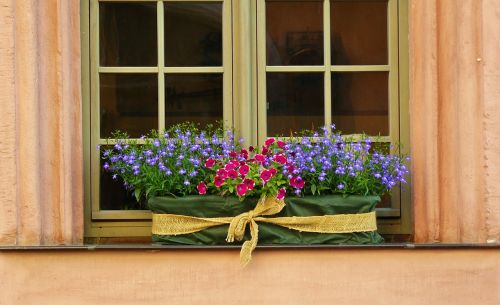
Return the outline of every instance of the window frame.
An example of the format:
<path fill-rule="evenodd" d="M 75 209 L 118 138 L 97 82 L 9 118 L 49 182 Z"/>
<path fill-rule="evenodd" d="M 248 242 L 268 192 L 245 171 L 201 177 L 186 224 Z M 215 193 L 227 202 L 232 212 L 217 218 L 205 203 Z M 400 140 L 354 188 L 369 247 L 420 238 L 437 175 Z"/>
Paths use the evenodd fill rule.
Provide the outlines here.
<path fill-rule="evenodd" d="M 223 27 L 224 42 L 223 50 L 231 50 L 231 67 L 225 72 L 231 75 L 224 78 L 224 119 L 230 117 L 229 124 L 233 126 L 251 143 L 262 143 L 265 138 L 261 131 L 264 119 L 262 113 L 264 100 L 262 87 L 266 83 L 262 76 L 265 72 L 265 48 L 262 43 L 262 29 L 266 28 L 261 22 L 264 0 L 253 1 L 249 3 L 230 0 L 224 0 L 226 6 L 229 2 L 230 10 L 226 7 L 223 16 L 223 23 L 230 19 L 231 24 Z M 84 195 L 85 209 L 84 229 L 86 238 L 114 237 L 141 237 L 150 236 L 151 215 L 150 211 L 99 211 L 95 209 L 99 185 L 91 166 L 100 160 L 95 145 L 103 143 L 95 143 L 95 132 L 99 133 L 99 129 L 92 125 L 91 117 L 99 114 L 95 96 L 99 91 L 95 84 L 98 74 L 96 60 L 91 54 L 99 51 L 97 43 L 92 43 L 92 35 L 99 34 L 96 22 L 98 16 L 95 4 L 99 2 L 115 2 L 118 0 L 81 0 L 82 102 L 83 106 L 85 189 Z M 409 100 L 408 8 L 408 0 L 389 0 L 391 11 L 395 15 L 396 30 L 387 28 L 392 34 L 389 38 L 389 52 L 396 52 L 397 61 L 395 71 L 390 77 L 390 82 L 396 82 L 397 88 L 390 93 L 391 105 L 396 102 L 398 108 L 397 117 L 390 119 L 390 134 L 393 135 L 392 128 L 398 133 L 399 141 L 402 145 L 401 154 L 409 154 Z M 392 194 L 400 198 L 400 212 L 395 213 L 393 209 L 376 209 L 386 217 L 379 219 L 379 231 L 383 234 L 412 234 L 410 182 L 406 185 Z M 328 26 L 328 32 L 324 31 L 325 69 L 330 62 L 329 43 L 329 27 L 325 15 L 330 15 L 329 0 L 324 0 L 324 29 Z M 325 120 L 326 125 L 331 123 L 331 108 L 327 108 L 331 102 L 329 92 L 330 80 L 332 69 L 330 73 L 325 71 L 325 118 L 330 116 L 330 121 Z M 158 50 L 163 47 L 163 37 L 163 28 L 158 27 Z M 195 0 L 154 0 L 163 8 L 163 3 L 169 1 L 197 1 Z M 119 0 L 123 2 L 151 2 L 152 0 Z M 209 2 L 222 2 L 223 0 L 202 0 Z M 163 96 L 159 85 L 159 101 Z M 159 108 L 159 117 L 165 112 Z M 348 70 L 352 68 L 340 67 L 340 70 Z M 188 68 L 181 72 L 194 72 Z M 231 110 L 225 106 L 229 101 Z M 158 68 L 161 63 L 159 53 Z M 164 123 L 159 118 L 159 126 Z M 260 56 L 264 50 L 264 57 Z M 233 104 L 234 99 L 239 101 Z M 158 75 L 162 73 L 159 68 Z M 104 68 L 108 71 L 115 70 Z"/>

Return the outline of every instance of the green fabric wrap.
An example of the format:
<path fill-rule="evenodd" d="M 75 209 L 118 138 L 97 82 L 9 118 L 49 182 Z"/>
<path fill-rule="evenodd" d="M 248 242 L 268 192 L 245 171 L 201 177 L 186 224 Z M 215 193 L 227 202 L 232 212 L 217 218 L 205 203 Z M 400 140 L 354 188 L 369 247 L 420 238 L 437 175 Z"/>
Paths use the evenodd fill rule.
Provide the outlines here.
<path fill-rule="evenodd" d="M 254 209 L 257 202 L 257 199 L 247 199 L 242 202 L 235 198 L 226 198 L 218 196 L 187 196 L 178 198 L 166 197 L 157 197 L 149 199 L 148 205 L 153 213 L 159 213 L 183 215 L 203 218 L 220 217 L 233 217 Z M 330 195 L 324 196 L 289 197 L 285 199 L 286 207 L 279 213 L 270 217 L 313 216 L 366 213 L 374 210 L 376 205 L 381 199 L 377 196 L 353 196 Z M 332 234 L 301 232 L 275 225 L 259 222 L 259 245 L 282 244 L 294 245 L 333 244 L 375 244 L 382 243 L 383 239 L 376 231 Z M 152 235 L 153 242 L 162 244 L 175 245 L 235 245 L 225 241 L 227 233 L 228 225 L 221 225 L 198 232 L 182 235 Z M 244 239 L 250 239 L 247 231 Z"/>

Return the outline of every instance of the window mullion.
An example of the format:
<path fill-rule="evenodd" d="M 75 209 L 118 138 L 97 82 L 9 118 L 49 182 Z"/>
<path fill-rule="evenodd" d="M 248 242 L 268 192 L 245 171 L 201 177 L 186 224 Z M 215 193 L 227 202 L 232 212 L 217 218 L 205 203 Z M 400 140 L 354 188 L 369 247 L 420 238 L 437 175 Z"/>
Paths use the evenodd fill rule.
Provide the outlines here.
<path fill-rule="evenodd" d="M 165 75 L 163 70 L 164 68 L 164 8 L 163 1 L 157 1 L 157 27 L 158 65 L 158 130 L 165 130 L 165 87 Z"/>
<path fill-rule="evenodd" d="M 324 36 L 323 40 L 324 54 L 324 64 L 325 68 L 324 77 L 324 118 L 326 126 L 330 126 L 332 122 L 331 84 L 331 45 L 330 41 L 331 37 L 330 32 L 331 28 L 330 23 L 330 0 L 324 0 L 323 9 L 323 28 Z"/>

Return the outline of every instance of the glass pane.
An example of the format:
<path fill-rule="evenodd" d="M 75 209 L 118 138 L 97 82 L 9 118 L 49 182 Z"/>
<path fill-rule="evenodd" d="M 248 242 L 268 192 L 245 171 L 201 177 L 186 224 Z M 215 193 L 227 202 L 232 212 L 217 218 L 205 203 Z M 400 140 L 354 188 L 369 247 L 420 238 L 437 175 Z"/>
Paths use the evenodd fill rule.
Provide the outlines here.
<path fill-rule="evenodd" d="M 165 12 L 165 66 L 222 66 L 222 3 L 192 2 L 168 2 L 164 4 Z"/>
<path fill-rule="evenodd" d="M 324 81 L 323 73 L 267 73 L 267 136 L 289 136 L 291 132 L 300 131 L 306 129 L 315 129 L 324 125 Z"/>
<path fill-rule="evenodd" d="M 102 138 L 110 137 L 113 131 L 118 130 L 125 131 L 132 137 L 138 137 L 149 132 L 152 129 L 158 129 L 158 97 L 157 74 L 112 74 L 100 74 L 100 121 L 101 129 L 100 133 Z"/>
<path fill-rule="evenodd" d="M 388 72 L 344 72 L 344 73 L 332 73 L 332 122 L 336 124 L 338 130 L 340 130 L 345 134 L 366 133 L 370 135 L 388 135 L 389 124 L 388 107 Z"/>
<path fill-rule="evenodd" d="M 223 74 L 166 74 L 165 81 L 166 111 L 165 118 L 167 127 L 179 123 L 187 121 L 198 123 L 205 125 L 211 123 L 215 123 L 223 119 Z"/>
<path fill-rule="evenodd" d="M 113 178 L 112 174 L 104 170 L 101 163 L 100 170 L 100 210 L 133 210 L 146 209 L 146 205 L 145 202 L 138 203 L 135 198 L 132 192 L 128 191 L 125 187 L 122 179 L 118 177 Z M 112 148 L 108 146 L 101 146 L 101 158 L 102 156 L 102 152 L 106 149 Z"/>
<path fill-rule="evenodd" d="M 266 0 L 266 47 L 267 65 L 323 65 L 323 8 L 322 1 L 294 1 Z"/>
<path fill-rule="evenodd" d="M 388 63 L 387 12 L 388 0 L 381 0 L 377 1 L 333 1 L 331 4 L 331 35 L 332 65 L 380 65 Z"/>
<path fill-rule="evenodd" d="M 99 43 L 100 55 L 100 66 L 157 66 L 157 38 L 156 3 L 100 3 L 99 11 L 100 15 L 99 27 L 100 31 Z"/>

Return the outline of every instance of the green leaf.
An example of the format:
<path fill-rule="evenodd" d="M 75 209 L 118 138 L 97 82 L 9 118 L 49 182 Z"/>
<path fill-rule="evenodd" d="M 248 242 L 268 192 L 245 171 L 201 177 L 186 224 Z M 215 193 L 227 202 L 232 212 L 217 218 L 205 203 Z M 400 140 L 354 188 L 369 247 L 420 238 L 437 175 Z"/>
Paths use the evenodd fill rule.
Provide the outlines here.
<path fill-rule="evenodd" d="M 314 196 L 316 192 L 316 190 L 317 188 L 315 184 L 312 184 L 311 187 L 311 191 Z"/>
<path fill-rule="evenodd" d="M 134 192 L 135 197 L 137 201 L 138 202 L 139 202 L 142 194 L 142 190 L 138 188 L 136 188 Z"/>

